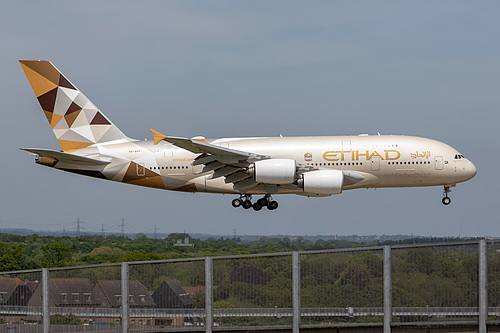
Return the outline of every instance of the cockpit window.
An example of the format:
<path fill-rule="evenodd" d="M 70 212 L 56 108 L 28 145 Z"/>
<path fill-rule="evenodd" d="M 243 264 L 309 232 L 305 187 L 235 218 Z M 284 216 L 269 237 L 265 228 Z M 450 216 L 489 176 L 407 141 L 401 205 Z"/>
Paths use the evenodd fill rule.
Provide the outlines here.
<path fill-rule="evenodd" d="M 456 154 L 454 158 L 455 159 L 459 159 L 466 158 L 461 154 Z"/>

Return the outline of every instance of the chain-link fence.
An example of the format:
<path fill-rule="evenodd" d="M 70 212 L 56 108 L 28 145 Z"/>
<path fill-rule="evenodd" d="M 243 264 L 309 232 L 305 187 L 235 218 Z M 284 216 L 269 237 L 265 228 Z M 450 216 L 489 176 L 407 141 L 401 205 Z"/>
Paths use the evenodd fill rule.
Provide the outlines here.
<path fill-rule="evenodd" d="M 465 320 L 473 320 L 477 318 L 478 304 L 478 248 L 477 244 L 458 244 L 448 245 L 444 244 L 431 246 L 407 247 L 393 248 L 392 253 L 392 265 L 393 285 L 392 296 L 394 309 L 397 314 L 393 321 L 406 322 Z"/>
<path fill-rule="evenodd" d="M 36 290 L 42 281 L 42 270 L 33 270 L 31 271 L 26 271 L 0 275 L 0 333 L 8 333 L 23 332 L 30 333 L 43 333 L 43 324 L 42 308 L 41 304 L 33 304 L 32 300 Z"/>
<path fill-rule="evenodd" d="M 500 242 L 489 242 L 487 248 L 487 270 L 488 304 L 487 302 L 488 310 L 488 320 L 493 323 L 500 323 Z"/>
<path fill-rule="evenodd" d="M 291 324 L 290 311 L 292 307 L 292 265 L 290 253 L 283 255 L 247 256 L 215 258 L 213 262 L 213 288 L 214 324 L 222 326 L 255 326 Z"/>
<path fill-rule="evenodd" d="M 203 259 L 196 260 L 177 260 L 165 262 L 157 262 L 131 263 L 129 267 L 130 284 L 129 284 L 130 302 L 129 317 L 131 329 L 150 329 L 154 327 L 179 327 L 204 326 L 205 318 L 205 269 Z M 143 288 L 146 292 L 141 294 L 139 288 Z M 137 296 L 142 297 L 136 301 Z"/>
<path fill-rule="evenodd" d="M 240 328 L 260 326 L 269 328 L 290 327 L 297 333 L 299 327 L 353 325 L 392 326 L 414 324 L 434 324 L 467 323 L 485 327 L 486 323 L 500 324 L 500 241 L 470 241 L 469 242 L 377 247 L 350 249 L 170 260 L 98 265 L 0 273 L 0 333 L 35 333 L 92 331 L 111 332 L 190 330 L 205 330 L 211 333 L 212 327 Z M 43 318 L 50 318 L 50 323 Z"/>
<path fill-rule="evenodd" d="M 383 252 L 381 247 L 376 249 L 345 250 L 326 252 L 316 252 L 302 253 L 300 261 L 301 269 L 301 292 L 302 324 L 325 324 L 382 322 L 381 309 L 383 305 Z"/>

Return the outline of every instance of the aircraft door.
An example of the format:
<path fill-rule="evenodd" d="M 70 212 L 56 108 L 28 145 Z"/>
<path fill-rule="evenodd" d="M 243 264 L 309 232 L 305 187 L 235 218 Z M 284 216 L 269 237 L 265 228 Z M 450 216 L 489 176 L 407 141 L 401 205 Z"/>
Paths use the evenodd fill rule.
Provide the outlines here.
<path fill-rule="evenodd" d="M 138 163 L 137 166 L 137 176 L 145 176 L 145 163 Z"/>
<path fill-rule="evenodd" d="M 443 157 L 441 156 L 435 156 L 434 160 L 435 164 L 435 169 L 438 170 L 443 170 Z"/>
<path fill-rule="evenodd" d="M 371 161 L 371 170 L 374 171 L 379 171 L 380 169 L 380 158 L 376 156 L 372 157 L 370 161 Z"/>
<path fill-rule="evenodd" d="M 345 152 L 350 152 L 351 150 L 351 141 L 349 140 L 346 140 L 342 141 L 342 151 Z"/>
<path fill-rule="evenodd" d="M 173 150 L 172 144 L 165 144 L 164 147 L 164 157 L 167 158 L 172 158 L 172 148 Z"/>

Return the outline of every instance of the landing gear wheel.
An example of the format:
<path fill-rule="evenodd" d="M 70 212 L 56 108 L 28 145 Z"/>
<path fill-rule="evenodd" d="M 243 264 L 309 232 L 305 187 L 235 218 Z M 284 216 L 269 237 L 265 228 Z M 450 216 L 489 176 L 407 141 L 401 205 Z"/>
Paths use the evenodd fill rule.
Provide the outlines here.
<path fill-rule="evenodd" d="M 278 202 L 274 201 L 270 201 L 268 204 L 268 206 L 267 206 L 269 210 L 274 210 L 278 208 Z"/>
<path fill-rule="evenodd" d="M 250 200 L 245 200 L 244 202 L 243 200 L 242 206 L 244 209 L 248 209 L 252 207 L 252 204 Z"/>
<path fill-rule="evenodd" d="M 263 206 L 267 206 L 268 204 L 269 203 L 267 198 L 265 197 L 258 200 L 258 202 Z"/>
<path fill-rule="evenodd" d="M 444 198 L 443 196 L 442 203 L 445 205 L 449 205 L 451 202 L 451 198 L 448 197 L 448 193 L 452 192 L 451 191 L 450 186 L 446 186 L 445 184 L 444 189 L 444 193 L 443 191 Z"/>
<path fill-rule="evenodd" d="M 262 209 L 262 205 L 259 201 L 261 200 L 258 201 L 253 204 L 253 209 L 256 211 L 260 211 Z"/>
<path fill-rule="evenodd" d="M 240 207 L 242 205 L 242 201 L 241 200 L 237 198 L 238 199 L 234 199 L 232 202 L 232 206 L 236 208 Z"/>

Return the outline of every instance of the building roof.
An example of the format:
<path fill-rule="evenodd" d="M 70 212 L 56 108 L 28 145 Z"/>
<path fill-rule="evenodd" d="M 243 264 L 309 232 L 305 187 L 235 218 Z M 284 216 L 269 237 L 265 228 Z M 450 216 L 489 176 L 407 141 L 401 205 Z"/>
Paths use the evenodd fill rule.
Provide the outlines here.
<path fill-rule="evenodd" d="M 51 278 L 49 281 L 50 305 L 62 307 L 67 306 L 91 306 L 95 304 L 94 298 L 92 295 L 92 286 L 88 278 Z M 29 304 L 31 306 L 41 306 L 42 302 L 42 295 L 43 283 L 40 282 L 34 292 Z"/>
<path fill-rule="evenodd" d="M 205 286 L 203 285 L 199 285 L 201 286 L 184 286 L 182 287 L 189 296 L 190 298 L 195 299 L 198 293 L 205 294 Z M 215 286 L 214 289 L 216 289 Z"/>
<path fill-rule="evenodd" d="M 0 277 L 0 304 L 7 305 L 26 305 L 28 301 L 32 294 L 29 289 L 22 280 L 16 278 Z"/>
<path fill-rule="evenodd" d="M 157 306 L 161 308 L 189 308 L 193 306 L 193 301 L 190 296 L 176 280 L 164 280 L 161 284 L 154 292 L 152 296 Z"/>
<path fill-rule="evenodd" d="M 120 307 L 122 301 L 121 280 L 98 280 L 93 290 L 97 302 L 103 307 Z M 156 305 L 151 296 L 147 288 L 140 282 L 136 280 L 129 280 L 129 307 L 155 307 Z"/>

